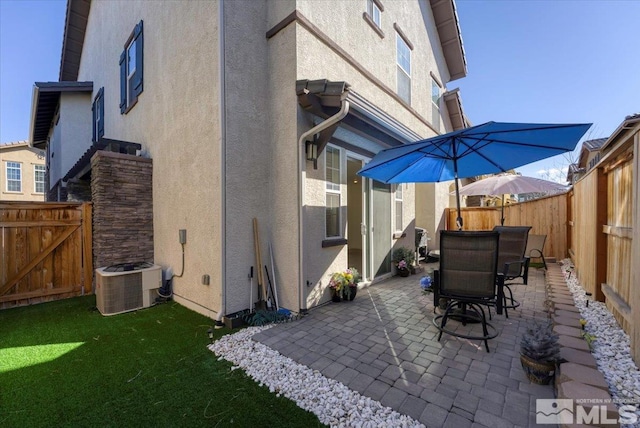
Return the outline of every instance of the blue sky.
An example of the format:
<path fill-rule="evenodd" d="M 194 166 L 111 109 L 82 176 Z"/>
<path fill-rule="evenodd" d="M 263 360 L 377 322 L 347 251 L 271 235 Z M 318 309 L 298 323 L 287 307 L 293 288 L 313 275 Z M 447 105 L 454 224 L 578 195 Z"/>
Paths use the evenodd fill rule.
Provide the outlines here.
<path fill-rule="evenodd" d="M 450 83 L 448 89 L 459 86 L 465 112 L 474 125 L 489 121 L 561 123 L 594 123 L 584 139 L 608 137 L 629 114 L 640 113 L 640 54 L 638 48 L 640 37 L 640 0 L 617 1 L 593 0 L 571 1 L 494 1 L 456 0 L 468 68 L 467 77 Z M 524 175 L 540 177 L 539 171 L 565 168 L 568 163 L 564 155 L 516 169 Z M 543 173 L 542 178 L 551 178 L 548 173 Z"/>
<path fill-rule="evenodd" d="M 609 136 L 628 114 L 640 112 L 640 57 L 638 53 L 640 0 L 527 1 L 523 0 L 456 0 L 468 66 L 468 76 L 448 84 L 448 90 L 460 86 L 464 109 L 472 123 L 479 124 L 488 121 L 564 123 L 568 122 L 595 123 L 587 135 L 589 139 Z M 59 68 L 66 0 L 0 0 L 0 143 L 28 139 L 32 86 L 35 81 L 58 81 Z M 557 157 L 517 169 L 525 175 L 540 176 L 539 172 L 566 167 L 569 161 L 564 157 Z M 543 177 L 550 178 L 550 173 L 542 173 Z"/>
<path fill-rule="evenodd" d="M 24 140 L 28 138 L 33 84 L 37 81 L 58 81 L 66 7 L 66 0 L 44 0 L 40 1 L 30 0 L 0 0 L 0 143 Z"/>

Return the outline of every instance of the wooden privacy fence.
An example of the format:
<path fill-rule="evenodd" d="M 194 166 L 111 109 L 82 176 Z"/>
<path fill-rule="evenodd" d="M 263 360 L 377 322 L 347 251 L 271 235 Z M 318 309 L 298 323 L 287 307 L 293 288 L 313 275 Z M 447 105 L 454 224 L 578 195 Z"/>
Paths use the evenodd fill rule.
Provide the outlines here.
<path fill-rule="evenodd" d="M 92 252 L 91 203 L 0 202 L 0 237 L 2 249 L 0 256 L 0 308 L 24 305 L 80 295 L 91 292 L 93 277 Z"/>
<path fill-rule="evenodd" d="M 505 226 L 533 226 L 529 234 L 546 235 L 546 239 L 543 253 L 546 258 L 553 258 L 561 260 L 567 257 L 567 211 L 568 207 L 567 194 L 563 193 L 534 200 L 504 206 Z M 461 216 L 463 220 L 463 230 L 491 230 L 495 225 L 500 225 L 501 213 L 501 207 L 471 207 L 461 208 Z M 447 221 L 446 226 L 447 230 L 455 230 L 457 213 L 455 208 L 446 208 L 445 217 Z"/>

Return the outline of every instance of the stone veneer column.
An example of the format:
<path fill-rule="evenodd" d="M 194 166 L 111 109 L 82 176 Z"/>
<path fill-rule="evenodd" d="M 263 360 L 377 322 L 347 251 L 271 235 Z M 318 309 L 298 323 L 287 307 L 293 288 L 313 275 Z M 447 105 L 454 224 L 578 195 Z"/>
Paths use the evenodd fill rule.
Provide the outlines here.
<path fill-rule="evenodd" d="M 91 159 L 91 194 L 93 205 L 93 243 L 94 267 L 98 268 L 118 263 L 146 261 L 152 263 L 154 258 L 153 245 L 153 212 L 152 189 L 152 160 L 137 156 L 98 150 Z"/>

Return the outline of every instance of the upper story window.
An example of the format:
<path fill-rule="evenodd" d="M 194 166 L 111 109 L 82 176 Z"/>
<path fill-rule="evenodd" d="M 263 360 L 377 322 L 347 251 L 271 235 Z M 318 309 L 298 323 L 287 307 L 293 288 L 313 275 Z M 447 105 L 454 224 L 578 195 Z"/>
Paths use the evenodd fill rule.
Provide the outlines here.
<path fill-rule="evenodd" d="M 44 193 L 45 189 L 45 165 L 34 165 L 34 193 Z"/>
<path fill-rule="evenodd" d="M 381 38 L 384 38 L 384 33 L 381 27 L 381 19 L 384 8 L 380 0 L 366 0 L 366 10 L 363 14 L 364 19 Z"/>
<path fill-rule="evenodd" d="M 381 13 L 384 8 L 380 2 L 375 0 L 367 0 L 367 12 L 370 18 L 375 25 L 379 28 L 381 28 Z"/>
<path fill-rule="evenodd" d="M 409 45 L 401 35 L 399 32 L 396 35 L 397 61 L 397 92 L 400 97 L 409 104 L 411 103 L 411 53 Z"/>
<path fill-rule="evenodd" d="M 434 77 L 432 75 L 431 82 L 431 89 L 432 111 L 432 116 L 431 121 L 436 131 L 440 131 L 440 124 L 441 120 L 440 109 L 441 94 L 441 90 L 440 86 Z"/>
<path fill-rule="evenodd" d="M 100 88 L 94 100 L 92 107 L 93 120 L 93 124 L 92 141 L 97 142 L 104 134 L 104 88 Z"/>
<path fill-rule="evenodd" d="M 120 109 L 122 114 L 127 113 L 136 103 L 139 95 L 143 92 L 143 21 L 140 21 L 136 26 L 129 37 L 121 54 L 120 59 Z"/>
<path fill-rule="evenodd" d="M 325 150 L 325 170 L 326 192 L 325 223 L 325 233 L 327 238 L 334 238 L 341 237 L 340 215 L 341 197 L 341 162 L 340 149 L 335 147 L 327 146 Z"/>
<path fill-rule="evenodd" d="M 7 186 L 6 191 L 11 192 L 22 192 L 22 184 L 21 163 L 17 162 L 6 162 L 6 168 Z"/>

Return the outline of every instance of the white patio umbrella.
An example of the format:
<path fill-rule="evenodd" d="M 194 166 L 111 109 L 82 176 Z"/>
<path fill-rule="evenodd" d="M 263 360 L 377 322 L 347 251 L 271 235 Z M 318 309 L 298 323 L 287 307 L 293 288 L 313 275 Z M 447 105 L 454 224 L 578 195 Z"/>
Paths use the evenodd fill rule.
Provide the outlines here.
<path fill-rule="evenodd" d="M 553 194 L 566 191 L 569 188 L 558 183 L 532 177 L 517 175 L 499 175 L 483 179 L 467 185 L 459 189 L 460 195 L 492 195 L 496 196 L 501 195 L 502 199 L 501 224 L 504 224 L 504 194 L 544 193 Z"/>

